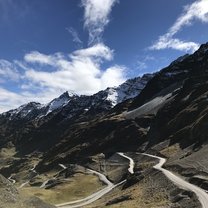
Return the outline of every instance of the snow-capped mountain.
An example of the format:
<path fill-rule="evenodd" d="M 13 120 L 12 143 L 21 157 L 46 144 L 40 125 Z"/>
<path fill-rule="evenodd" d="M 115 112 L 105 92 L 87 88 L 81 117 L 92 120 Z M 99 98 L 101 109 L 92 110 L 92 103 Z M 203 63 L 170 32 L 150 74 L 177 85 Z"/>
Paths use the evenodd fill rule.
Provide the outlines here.
<path fill-rule="evenodd" d="M 22 105 L 16 109 L 11 110 L 1 114 L 3 115 L 2 116 L 7 117 L 10 119 L 8 120 L 19 119 L 26 118 L 30 119 L 34 118 L 39 115 L 40 112 L 43 107 L 43 105 L 39 103 L 34 102 L 30 102 L 30 103 Z"/>
<path fill-rule="evenodd" d="M 153 74 L 146 74 L 141 77 L 137 77 L 133 79 L 130 79 L 125 82 L 119 86 L 118 87 L 108 88 L 105 91 L 107 98 L 106 96 L 106 100 L 110 101 L 112 104 L 112 106 L 114 106 L 128 99 L 136 97 L 146 85 L 149 80 L 155 75 Z"/>
<path fill-rule="evenodd" d="M 57 98 L 54 99 L 50 102 L 44 105 L 38 103 L 32 102 L 23 105 L 16 109 L 3 113 L 2 116 L 9 117 L 10 120 L 16 119 L 20 119 L 24 118 L 26 120 L 35 119 L 39 119 L 43 117 L 47 116 L 54 112 L 58 112 L 65 108 L 64 112 L 70 117 L 77 113 L 81 111 L 86 112 L 93 109 L 94 112 L 97 108 L 98 111 L 104 110 L 108 110 L 120 103 L 128 99 L 136 97 L 146 85 L 149 80 L 155 75 L 151 74 L 146 74 L 141 77 L 130 79 L 125 82 L 118 87 L 114 87 L 108 88 L 93 95 L 89 96 L 82 95 L 80 96 L 67 92 L 65 92 Z"/>
<path fill-rule="evenodd" d="M 8 117 L 10 120 L 17 119 L 17 120 L 20 119 L 25 118 L 23 119 L 28 120 L 36 118 L 40 118 L 44 116 L 46 116 L 50 113 L 61 108 L 62 108 L 69 102 L 71 97 L 76 96 L 72 94 L 69 95 L 69 94 L 67 91 L 60 96 L 59 97 L 52 100 L 52 101 L 45 105 L 39 103 L 33 102 L 31 102 L 27 104 L 22 105 L 16 109 L 11 110 L 2 114 L 2 116 Z"/>
<path fill-rule="evenodd" d="M 47 115 L 52 112 L 56 110 L 65 106 L 69 102 L 71 97 L 75 96 L 77 96 L 71 93 L 70 95 L 68 91 L 67 91 L 65 92 L 60 96 L 57 98 L 56 98 L 49 103 L 44 106 L 45 109 L 43 115 L 41 116 Z"/>

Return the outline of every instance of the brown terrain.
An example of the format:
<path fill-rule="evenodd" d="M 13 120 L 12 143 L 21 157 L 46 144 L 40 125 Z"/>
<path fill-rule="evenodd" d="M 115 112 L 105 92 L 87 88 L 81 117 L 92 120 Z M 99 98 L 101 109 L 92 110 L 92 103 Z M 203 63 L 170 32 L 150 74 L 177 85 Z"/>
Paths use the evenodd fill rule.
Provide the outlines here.
<path fill-rule="evenodd" d="M 77 104 L 77 98 L 61 109 L 56 110 L 45 117 L 38 118 L 34 117 L 26 118 L 16 117 L 10 120 L 9 113 L 0 115 L 0 165 L 1 180 L 0 185 L 1 191 L 0 195 L 1 207 L 54 207 L 54 205 L 84 198 L 106 187 L 105 183 L 95 174 L 89 173 L 88 169 L 94 170 L 105 175 L 110 182 L 116 184 L 124 180 L 127 180 L 94 202 L 82 207 L 94 207 L 171 208 L 200 208 L 201 204 L 193 192 L 181 189 L 164 176 L 160 171 L 154 169 L 153 166 L 159 162 L 155 159 L 137 154 L 143 152 L 168 158 L 164 167 L 187 181 L 208 191 L 208 147 L 207 143 L 208 125 L 208 44 L 203 44 L 200 49 L 193 54 L 185 57 L 182 61 L 175 61 L 167 67 L 154 75 L 136 98 L 124 101 L 113 108 L 100 106 L 101 103 L 87 112 Z M 129 161 L 116 153 L 123 152 L 134 160 L 135 164 L 133 175 L 128 172 Z"/>

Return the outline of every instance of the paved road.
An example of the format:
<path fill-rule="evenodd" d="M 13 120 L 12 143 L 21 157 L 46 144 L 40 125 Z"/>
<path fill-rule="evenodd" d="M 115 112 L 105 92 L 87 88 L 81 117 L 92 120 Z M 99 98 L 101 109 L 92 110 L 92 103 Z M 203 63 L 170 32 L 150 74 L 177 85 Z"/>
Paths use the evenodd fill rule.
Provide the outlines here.
<path fill-rule="evenodd" d="M 19 189 L 23 188 L 26 184 L 27 185 L 30 181 L 27 181 L 23 183 L 19 186 Z"/>
<path fill-rule="evenodd" d="M 45 188 L 47 184 L 50 180 L 49 178 L 48 180 L 44 181 L 40 187 L 41 188 Z M 67 167 L 66 166 L 62 164 L 58 164 L 63 170 L 67 169 Z M 54 179 L 56 178 L 51 178 Z M 32 169 L 31 168 L 31 170 L 32 170 Z"/>
<path fill-rule="evenodd" d="M 132 175 L 134 172 L 134 168 L 135 164 L 133 159 L 127 156 L 123 153 L 118 153 L 119 155 L 129 160 L 130 161 L 128 170 Z"/>
<path fill-rule="evenodd" d="M 175 175 L 171 172 L 163 168 L 162 167 L 166 161 L 166 159 L 156 156 L 148 154 L 143 153 L 142 155 L 146 155 L 146 156 L 154 158 L 159 159 L 159 163 L 158 164 L 154 166 L 154 168 L 163 172 L 166 176 L 167 177 L 178 186 L 184 189 L 189 190 L 195 193 L 197 196 L 203 208 L 208 208 L 208 194 L 202 189 L 194 185 L 189 183 L 181 178 Z"/>
<path fill-rule="evenodd" d="M 45 188 L 47 183 L 49 182 L 49 180 L 45 180 L 47 181 L 44 181 L 40 187 L 41 188 Z"/>
<path fill-rule="evenodd" d="M 59 208 L 75 208 L 84 206 L 89 204 L 97 200 L 109 192 L 114 188 L 120 185 L 126 181 L 126 180 L 123 181 L 117 184 L 114 184 L 109 181 L 106 176 L 98 172 L 93 170 L 87 169 L 88 172 L 94 174 L 98 176 L 100 180 L 104 182 L 104 183 L 108 186 L 103 189 L 95 193 L 94 193 L 87 197 L 79 200 L 74 201 L 61 204 L 55 205 Z"/>
<path fill-rule="evenodd" d="M 37 165 L 34 165 L 32 169 L 30 169 L 30 171 L 36 174 L 38 174 L 36 170 L 35 169 Z"/>
<path fill-rule="evenodd" d="M 16 180 L 12 179 L 12 175 L 7 179 L 14 184 L 16 183 Z"/>
<path fill-rule="evenodd" d="M 63 170 L 67 169 L 67 167 L 66 166 L 62 164 L 58 164 Z"/>
<path fill-rule="evenodd" d="M 104 182 L 104 183 L 108 186 L 103 189 L 83 199 L 78 200 L 61 204 L 57 205 L 55 205 L 59 208 L 75 208 L 84 206 L 89 204 L 97 200 L 109 192 L 114 188 L 124 183 L 127 180 L 124 180 L 117 184 L 113 184 L 112 182 L 108 180 L 106 176 L 98 172 L 93 170 L 87 169 L 88 172 L 94 174 L 98 176 L 100 180 Z M 134 172 L 134 167 L 135 163 L 134 163 L 133 159 L 125 155 L 126 154 L 119 152 L 121 153 L 118 153 L 120 156 L 125 158 L 129 160 L 129 166 L 128 170 L 132 175 Z M 60 164 L 58 165 L 64 168 L 62 164 Z"/>
<path fill-rule="evenodd" d="M 87 169 L 87 171 L 98 176 L 100 180 L 100 181 L 104 182 L 107 186 L 113 186 L 114 184 L 110 181 L 108 180 L 106 176 L 96 171 L 89 169 Z"/>

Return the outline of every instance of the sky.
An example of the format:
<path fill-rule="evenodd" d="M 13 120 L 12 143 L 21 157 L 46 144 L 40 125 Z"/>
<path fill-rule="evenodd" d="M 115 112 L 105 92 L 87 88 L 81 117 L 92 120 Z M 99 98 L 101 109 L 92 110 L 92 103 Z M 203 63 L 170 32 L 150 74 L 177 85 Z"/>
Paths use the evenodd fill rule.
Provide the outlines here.
<path fill-rule="evenodd" d="M 31 101 L 46 103 L 66 91 L 80 95 L 90 95 L 109 87 L 117 86 L 128 79 L 157 71 L 168 65 L 180 56 L 192 53 L 199 48 L 200 44 L 208 42 L 208 0 L 177 0 L 171 1 L 161 0 L 57 0 L 0 0 L 0 113 L 9 110 Z"/>

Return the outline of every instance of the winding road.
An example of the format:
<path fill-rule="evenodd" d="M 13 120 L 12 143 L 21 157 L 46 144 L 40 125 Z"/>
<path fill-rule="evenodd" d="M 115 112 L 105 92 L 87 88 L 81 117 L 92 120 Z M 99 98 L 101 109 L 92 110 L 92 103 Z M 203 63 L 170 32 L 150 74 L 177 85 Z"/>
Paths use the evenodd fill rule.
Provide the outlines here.
<path fill-rule="evenodd" d="M 194 192 L 198 198 L 202 206 L 202 208 L 208 208 L 208 195 L 205 190 L 202 189 L 186 181 L 178 176 L 167 170 L 162 167 L 165 163 L 166 159 L 161 157 L 149 154 L 143 153 L 136 153 L 136 154 L 145 156 L 157 159 L 159 160 L 159 163 L 152 167 L 157 170 L 161 171 L 164 175 L 180 188 Z M 108 179 L 105 175 L 94 170 L 88 169 L 86 169 L 87 172 L 91 174 L 97 175 L 101 181 L 107 185 L 106 187 L 82 199 L 68 202 L 56 205 L 56 207 L 61 208 L 75 208 L 82 207 L 91 203 L 92 203 L 111 191 L 111 190 L 127 181 L 125 180 L 121 181 L 120 183 L 114 184 L 110 181 Z M 129 173 L 134 174 L 134 168 L 135 164 L 134 160 L 130 157 L 121 152 L 118 152 L 117 154 L 129 160 L 129 167 L 128 169 Z M 48 180 L 47 179 L 40 187 L 40 188 L 44 188 L 48 182 Z M 13 178 L 12 180 L 12 174 L 8 179 L 13 183 L 17 182 Z M 64 164 L 59 164 L 59 166 L 65 170 L 67 168 Z M 29 182 L 30 181 L 23 183 L 20 188 L 21 188 Z M 35 167 L 30 171 L 36 172 Z"/>
<path fill-rule="evenodd" d="M 40 188 L 45 188 L 47 184 L 47 183 L 51 180 L 49 179 L 45 181 L 41 184 Z M 67 167 L 66 166 L 62 164 L 58 164 L 63 170 L 67 169 Z M 54 179 L 56 178 L 51 178 Z"/>
<path fill-rule="evenodd" d="M 19 189 L 23 188 L 26 184 L 27 185 L 30 181 L 27 181 L 23 183 L 19 186 Z"/>
<path fill-rule="evenodd" d="M 146 156 L 154 158 L 159 159 L 159 163 L 154 166 L 154 168 L 164 173 L 167 178 L 168 178 L 179 187 L 180 187 L 186 190 L 189 190 L 195 193 L 197 196 L 202 206 L 202 208 L 208 208 L 208 194 L 202 189 L 190 183 L 175 175 L 171 172 L 167 170 L 162 167 L 166 161 L 166 159 L 164 158 L 152 155 L 143 153 L 138 153 L 136 154 L 141 154 Z"/>
<path fill-rule="evenodd" d="M 94 193 L 87 197 L 82 199 L 65 203 L 56 205 L 56 207 L 61 208 L 75 208 L 84 206 L 89 204 L 97 200 L 109 192 L 114 188 L 120 185 L 126 181 L 126 180 L 119 182 L 121 183 L 115 184 L 114 184 L 108 180 L 106 176 L 98 172 L 93 170 L 87 169 L 88 172 L 94 174 L 98 176 L 100 180 L 104 182 L 107 186 L 101 190 L 95 193 Z"/>
<path fill-rule="evenodd" d="M 35 169 L 37 165 L 34 165 L 32 169 L 30 169 L 30 171 L 36 174 L 38 174 L 36 170 Z"/>
<path fill-rule="evenodd" d="M 123 153 L 119 152 L 120 153 L 116 153 L 123 157 L 129 160 L 130 161 L 128 170 L 132 175 L 134 172 L 134 168 L 135 164 L 133 159 L 132 158 L 127 156 Z"/>
<path fill-rule="evenodd" d="M 14 184 L 16 183 L 16 180 L 12 179 L 12 175 L 7 179 Z"/>
<path fill-rule="evenodd" d="M 78 200 L 65 203 L 56 205 L 59 208 L 75 208 L 84 206 L 89 204 L 97 200 L 109 192 L 116 187 L 127 181 L 125 180 L 121 181 L 120 183 L 114 184 L 110 181 L 108 180 L 106 176 L 96 171 L 89 169 L 87 169 L 88 172 L 96 175 L 99 177 L 100 181 L 104 182 L 107 186 L 101 190 L 96 192 L 85 198 Z M 128 170 L 132 175 L 134 172 L 134 167 L 135 163 L 134 163 L 133 159 L 127 156 L 123 153 L 120 152 L 116 154 L 129 160 L 129 166 Z M 61 164 L 58 165 L 64 168 L 64 167 L 66 167 Z"/>
<path fill-rule="evenodd" d="M 36 166 L 35 164 L 33 167 L 33 169 L 32 167 L 29 171 L 33 172 L 35 175 L 35 176 L 38 175 L 37 171 L 35 170 Z M 19 188 L 20 189 L 27 185 L 30 181 L 31 180 L 29 180 L 25 182 L 20 185 Z M 34 177 L 34 176 L 33 175 L 33 177 Z"/>
<path fill-rule="evenodd" d="M 125 180 L 121 181 L 120 183 L 114 184 L 110 181 L 109 181 L 105 175 L 94 170 L 88 169 L 87 170 L 88 172 L 96 175 L 99 177 L 100 181 L 104 182 L 107 186 L 101 190 L 96 192 L 85 198 L 78 200 L 69 202 L 56 205 L 56 207 L 61 208 L 75 208 L 84 206 L 89 204 L 97 200 L 109 192 L 116 187 L 127 181 Z M 134 167 L 135 163 L 134 163 L 133 159 L 127 156 L 123 153 L 120 152 L 116 154 L 129 160 L 129 166 L 128 170 L 132 175 L 134 172 Z M 62 167 L 63 168 L 65 168 L 65 166 L 61 164 L 58 165 Z"/>

